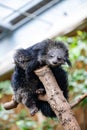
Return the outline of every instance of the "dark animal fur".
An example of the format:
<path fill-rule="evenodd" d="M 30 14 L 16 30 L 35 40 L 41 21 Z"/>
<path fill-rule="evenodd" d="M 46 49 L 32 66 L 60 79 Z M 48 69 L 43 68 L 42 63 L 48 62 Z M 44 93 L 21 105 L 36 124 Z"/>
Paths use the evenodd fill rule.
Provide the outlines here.
<path fill-rule="evenodd" d="M 66 99 L 68 97 L 68 93 L 67 88 L 68 85 L 67 74 L 61 67 L 61 64 L 64 64 L 66 61 L 69 65 L 70 63 L 70 61 L 68 59 L 68 52 L 67 48 L 63 43 L 59 42 L 55 42 L 51 40 L 48 39 L 36 44 L 33 46 L 26 49 L 19 49 L 16 53 L 14 57 L 14 61 L 16 65 L 15 68 L 14 73 L 12 77 L 12 85 L 14 92 L 15 96 L 15 100 L 19 103 L 21 102 L 29 108 L 30 110 L 31 115 L 33 115 L 39 110 L 41 110 L 44 115 L 50 117 L 55 117 L 55 115 L 47 101 L 42 101 L 38 100 L 38 95 L 36 94 L 36 90 L 43 88 L 44 92 L 42 93 L 45 94 L 45 90 L 43 85 L 35 74 L 34 71 L 36 69 L 45 65 L 48 65 L 52 71 Z M 49 58 L 51 59 L 52 57 L 52 60 L 49 60 Z M 57 49 L 59 50 L 56 51 L 56 48 Z M 53 49 L 54 47 L 54 50 L 52 50 Z M 51 53 L 51 49 L 52 51 Z M 53 52 L 55 51 L 55 53 Z M 52 53 L 52 55 L 50 54 Z M 54 53 L 54 56 L 53 54 Z"/>

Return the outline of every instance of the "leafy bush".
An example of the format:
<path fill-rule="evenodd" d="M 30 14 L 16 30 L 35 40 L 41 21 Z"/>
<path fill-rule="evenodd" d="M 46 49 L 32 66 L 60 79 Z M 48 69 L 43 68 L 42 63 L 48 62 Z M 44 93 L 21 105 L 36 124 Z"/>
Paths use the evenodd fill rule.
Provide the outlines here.
<path fill-rule="evenodd" d="M 72 63 L 72 67 L 69 71 L 69 84 L 70 94 L 74 95 L 72 96 L 78 98 L 78 96 L 82 95 L 83 93 L 87 93 L 87 33 L 85 32 L 78 31 L 76 36 L 69 37 L 63 36 L 65 37 L 57 37 L 56 40 L 66 41 L 64 42 L 67 43 L 68 43 L 70 55 L 70 58 Z M 86 102 L 84 103 L 87 103 L 87 99 L 83 100 Z"/>
<path fill-rule="evenodd" d="M 13 92 L 11 85 L 11 82 L 8 80 L 5 81 L 3 82 L 4 81 L 0 82 L 0 99 L 4 94 L 8 94 L 7 95 L 14 93 Z"/>

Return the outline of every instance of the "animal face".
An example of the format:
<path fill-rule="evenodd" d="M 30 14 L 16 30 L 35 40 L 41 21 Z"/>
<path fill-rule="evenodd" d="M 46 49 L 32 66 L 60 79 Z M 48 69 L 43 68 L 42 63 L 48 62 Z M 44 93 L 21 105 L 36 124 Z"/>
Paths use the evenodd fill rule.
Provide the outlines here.
<path fill-rule="evenodd" d="M 46 59 L 46 63 L 51 66 L 59 66 L 57 65 L 65 64 L 66 61 L 70 66 L 70 62 L 68 58 L 68 53 L 67 55 L 68 50 L 66 51 L 65 51 L 61 48 L 57 49 L 59 48 L 54 48 L 50 50 L 49 49 Z"/>

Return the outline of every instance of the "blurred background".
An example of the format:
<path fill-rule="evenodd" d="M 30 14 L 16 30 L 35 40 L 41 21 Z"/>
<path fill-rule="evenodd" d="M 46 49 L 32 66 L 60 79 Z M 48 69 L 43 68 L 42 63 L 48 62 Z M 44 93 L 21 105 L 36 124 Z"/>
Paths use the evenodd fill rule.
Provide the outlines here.
<path fill-rule="evenodd" d="M 69 99 L 70 103 L 71 101 L 76 99 L 80 96 L 85 93 L 87 93 L 87 0 L 0 0 L 0 130 L 59 130 L 63 130 L 58 120 L 59 119 L 52 119 L 44 117 L 41 113 L 42 112 L 39 112 L 33 117 L 30 116 L 29 111 L 26 107 L 21 104 L 16 108 L 8 111 L 4 110 L 3 106 L 1 105 L 5 102 L 10 101 L 13 93 L 10 82 L 11 78 L 14 68 L 13 56 L 15 52 L 16 49 L 21 48 L 26 48 L 38 42 L 47 38 L 50 38 L 56 40 L 63 41 L 68 45 L 70 53 L 70 59 L 72 63 L 72 68 L 69 68 L 66 66 L 63 67 L 68 71 L 69 83 Z M 87 98 L 85 98 L 82 102 L 73 109 L 75 116 L 79 123 L 82 130 L 87 130 Z"/>

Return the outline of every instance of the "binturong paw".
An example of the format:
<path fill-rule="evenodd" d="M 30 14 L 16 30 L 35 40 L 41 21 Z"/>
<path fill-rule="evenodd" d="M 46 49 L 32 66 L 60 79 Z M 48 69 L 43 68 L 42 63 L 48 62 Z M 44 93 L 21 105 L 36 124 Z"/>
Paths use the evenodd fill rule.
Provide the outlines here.
<path fill-rule="evenodd" d="M 45 94 L 45 90 L 42 88 L 36 90 L 36 94 Z"/>
<path fill-rule="evenodd" d="M 30 108 L 30 115 L 33 116 L 38 112 L 38 108 L 36 107 L 32 108 Z"/>

